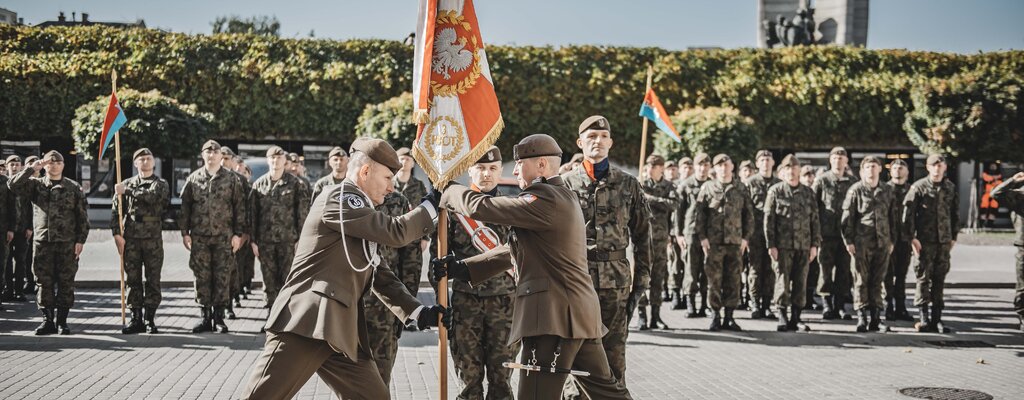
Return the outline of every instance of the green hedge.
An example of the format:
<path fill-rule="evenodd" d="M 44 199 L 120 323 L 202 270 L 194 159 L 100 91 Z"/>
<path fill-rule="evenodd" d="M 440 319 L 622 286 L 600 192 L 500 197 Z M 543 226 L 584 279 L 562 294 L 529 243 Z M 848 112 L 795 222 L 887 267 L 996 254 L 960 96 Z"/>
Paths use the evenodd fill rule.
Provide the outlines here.
<path fill-rule="evenodd" d="M 670 117 L 678 133 L 688 140 L 677 143 L 666 134 L 657 130 L 650 132 L 654 141 L 654 152 L 672 161 L 701 152 L 707 153 L 712 157 L 719 153 L 725 153 L 737 159 L 737 167 L 740 160 L 750 158 L 759 148 L 761 131 L 751 118 L 741 115 L 738 110 L 731 108 L 708 107 L 683 110 Z"/>
<path fill-rule="evenodd" d="M 625 162 L 636 162 L 641 121 L 637 116 L 648 63 L 655 67 L 654 85 L 670 114 L 689 108 L 725 107 L 735 109 L 756 123 L 764 146 L 821 150 L 839 142 L 852 147 L 910 148 L 914 145 L 903 131 L 908 112 L 916 110 L 910 91 L 926 82 L 954 79 L 971 74 L 1014 77 L 1024 76 L 1024 52 L 1018 51 L 965 55 L 823 46 L 764 50 L 754 49 L 667 51 L 663 49 L 579 46 L 558 48 L 489 46 L 488 55 L 506 126 L 499 144 L 506 148 L 526 134 L 543 132 L 555 135 L 568 152 L 574 150 L 577 124 L 591 113 L 608 116 L 617 142 L 611 156 Z M 193 104 L 216 115 L 215 136 L 241 139 L 296 138 L 349 141 L 365 108 L 398 96 L 411 88 L 412 48 L 395 41 L 282 39 L 249 35 L 189 35 L 148 30 L 121 30 L 101 27 L 40 29 L 2 26 L 0 38 L 0 134 L 21 138 L 70 134 L 73 110 L 107 91 L 111 66 L 119 69 L 121 85 L 145 92 L 154 89 L 183 103 Z M 1015 118 L 993 115 L 993 130 L 1004 130 Z M 1001 86 L 981 96 L 1005 97 L 1012 86 Z"/>

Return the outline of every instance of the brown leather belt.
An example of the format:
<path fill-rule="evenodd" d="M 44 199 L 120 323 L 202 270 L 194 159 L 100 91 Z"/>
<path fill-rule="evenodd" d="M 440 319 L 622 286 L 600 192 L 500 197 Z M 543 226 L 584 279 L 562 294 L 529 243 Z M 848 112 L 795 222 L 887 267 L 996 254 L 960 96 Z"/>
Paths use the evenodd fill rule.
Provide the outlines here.
<path fill-rule="evenodd" d="M 587 251 L 587 257 L 588 261 L 615 261 L 625 259 L 627 258 L 626 250 L 622 250 L 614 251 L 606 252 L 608 251 L 590 250 Z"/>

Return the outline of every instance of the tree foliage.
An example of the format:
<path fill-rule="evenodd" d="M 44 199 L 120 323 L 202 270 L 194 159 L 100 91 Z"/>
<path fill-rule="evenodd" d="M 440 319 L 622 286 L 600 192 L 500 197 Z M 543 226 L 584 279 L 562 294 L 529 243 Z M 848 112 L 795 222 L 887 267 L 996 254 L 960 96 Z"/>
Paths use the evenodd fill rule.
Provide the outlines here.
<path fill-rule="evenodd" d="M 226 33 L 249 34 L 278 37 L 280 36 L 280 24 L 278 20 L 275 16 L 257 16 L 246 18 L 242 18 L 236 15 L 217 17 L 211 24 L 213 34 Z"/>

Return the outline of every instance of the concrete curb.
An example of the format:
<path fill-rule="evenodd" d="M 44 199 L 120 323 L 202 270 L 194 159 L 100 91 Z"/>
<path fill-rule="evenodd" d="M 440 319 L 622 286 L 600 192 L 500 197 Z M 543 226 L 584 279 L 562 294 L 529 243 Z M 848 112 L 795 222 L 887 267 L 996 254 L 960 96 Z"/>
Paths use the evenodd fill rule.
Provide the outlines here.
<path fill-rule="evenodd" d="M 1015 289 L 1015 282 L 947 282 L 944 287 L 954 289 Z M 116 289 L 120 288 L 120 281 L 76 281 L 76 288 L 111 288 Z M 193 287 L 193 281 L 162 281 L 160 287 L 170 288 Z M 253 281 L 253 289 L 262 288 L 262 282 L 257 281 Z M 419 288 L 425 288 L 432 289 L 428 282 L 421 282 Z M 915 289 L 916 284 L 909 282 L 906 286 L 907 289 Z"/>

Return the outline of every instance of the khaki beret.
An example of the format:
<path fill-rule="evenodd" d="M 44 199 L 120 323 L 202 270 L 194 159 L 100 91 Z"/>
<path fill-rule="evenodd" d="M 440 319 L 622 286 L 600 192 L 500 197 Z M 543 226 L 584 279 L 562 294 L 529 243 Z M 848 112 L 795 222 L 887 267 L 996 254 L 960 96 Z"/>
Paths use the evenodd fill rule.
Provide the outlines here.
<path fill-rule="evenodd" d="M 678 163 L 680 165 L 693 165 L 693 159 L 692 159 L 689 157 L 684 157 L 680 159 Z"/>
<path fill-rule="evenodd" d="M 231 148 L 224 146 L 226 147 L 221 147 L 221 153 L 227 156 L 233 157 L 236 155 Z"/>
<path fill-rule="evenodd" d="M 793 154 L 789 154 L 783 158 L 779 165 L 779 169 L 786 167 L 800 167 L 801 163 L 799 159 Z"/>
<path fill-rule="evenodd" d="M 740 168 L 748 168 L 753 169 L 754 167 L 754 162 L 750 160 L 743 160 L 740 164 Z M 717 165 L 717 161 L 715 164 Z"/>
<path fill-rule="evenodd" d="M 928 156 L 926 163 L 926 165 L 934 165 L 940 163 L 945 163 L 946 161 L 945 157 L 943 155 L 939 154 L 933 154 Z"/>
<path fill-rule="evenodd" d="M 584 157 L 582 153 L 575 153 L 572 157 L 569 162 L 572 163 L 578 162 L 582 162 L 584 159 Z"/>
<path fill-rule="evenodd" d="M 287 154 L 287 159 L 291 162 L 296 163 L 300 162 L 300 157 L 297 153 L 293 152 Z"/>
<path fill-rule="evenodd" d="M 132 159 L 134 160 L 142 156 L 153 156 L 153 154 L 150 149 L 146 148 L 140 148 L 133 153 L 133 155 Z"/>
<path fill-rule="evenodd" d="M 476 163 L 482 163 L 501 162 L 502 160 L 501 154 L 499 148 L 496 146 L 491 146 L 486 153 L 484 153 L 481 157 Z"/>
<path fill-rule="evenodd" d="M 213 140 L 209 140 L 205 142 L 201 148 L 201 151 L 205 151 L 209 149 L 214 150 L 220 150 L 221 146 L 217 141 Z"/>
<path fill-rule="evenodd" d="M 33 155 L 31 156 L 27 156 L 24 163 L 27 164 L 37 161 L 40 158 L 37 156 Z"/>
<path fill-rule="evenodd" d="M 892 167 L 899 166 L 908 167 L 908 164 L 902 159 L 895 159 L 890 163 L 890 168 Z"/>
<path fill-rule="evenodd" d="M 707 153 L 701 152 L 697 154 L 696 154 L 693 160 L 695 165 L 696 164 L 708 163 L 711 161 L 710 157 Z"/>
<path fill-rule="evenodd" d="M 769 150 L 765 149 L 761 149 L 763 150 L 760 150 L 756 153 L 755 160 L 759 159 L 763 157 L 773 158 L 773 154 Z"/>
<path fill-rule="evenodd" d="M 677 163 L 676 162 L 671 160 L 666 160 L 665 163 L 666 168 L 677 167 Z"/>
<path fill-rule="evenodd" d="M 665 161 L 664 157 L 661 156 L 656 154 L 650 154 L 646 159 L 646 164 L 654 166 L 665 165 Z"/>
<path fill-rule="evenodd" d="M 548 135 L 544 134 L 533 134 L 522 139 L 518 144 L 514 145 L 513 152 L 514 160 L 518 160 L 537 157 L 548 156 L 561 156 L 562 152 L 555 139 Z"/>
<path fill-rule="evenodd" d="M 585 119 L 580 125 L 578 130 L 578 134 L 582 134 L 589 130 L 599 130 L 610 131 L 610 125 L 608 121 L 605 117 L 599 115 L 595 115 Z"/>
<path fill-rule="evenodd" d="M 869 156 L 871 155 L 864 157 L 861 161 L 861 165 L 863 165 L 873 163 L 882 166 L 884 165 L 882 161 L 879 157 L 875 156 Z"/>
<path fill-rule="evenodd" d="M 713 159 L 712 164 L 716 166 L 731 160 L 731 158 L 727 155 L 723 153 L 721 153 L 716 155 Z"/>
<path fill-rule="evenodd" d="M 55 150 L 51 150 L 43 155 L 43 160 L 49 160 L 53 162 L 62 162 L 65 160 L 64 159 L 61 153 Z"/>
<path fill-rule="evenodd" d="M 329 151 L 328 158 L 330 158 L 336 156 L 347 157 L 348 155 L 346 151 L 340 147 L 336 146 Z"/>
<path fill-rule="evenodd" d="M 390 169 L 393 174 L 401 168 L 401 163 L 399 162 L 398 155 L 391 145 L 384 140 L 373 138 L 361 138 L 352 143 L 351 153 L 360 152 L 365 154 L 374 161 Z"/>
<path fill-rule="evenodd" d="M 270 158 L 273 156 L 282 156 L 282 155 L 286 156 L 287 154 L 284 149 L 279 146 L 274 145 L 267 149 L 266 154 L 266 158 Z"/>
<path fill-rule="evenodd" d="M 397 156 L 401 157 L 402 156 L 411 156 L 411 149 L 410 149 L 406 147 L 402 147 L 396 151 Z"/>
<path fill-rule="evenodd" d="M 829 154 L 832 155 L 839 155 L 848 156 L 848 153 L 845 148 L 844 148 L 840 146 L 835 146 L 837 147 L 832 148 Z"/>
<path fill-rule="evenodd" d="M 21 163 L 22 161 L 20 157 L 16 155 L 12 155 L 8 157 L 7 157 L 5 161 L 6 163 L 10 163 L 15 162 Z"/>
<path fill-rule="evenodd" d="M 803 165 L 801 168 L 801 175 L 816 175 L 816 171 L 812 165 Z"/>

